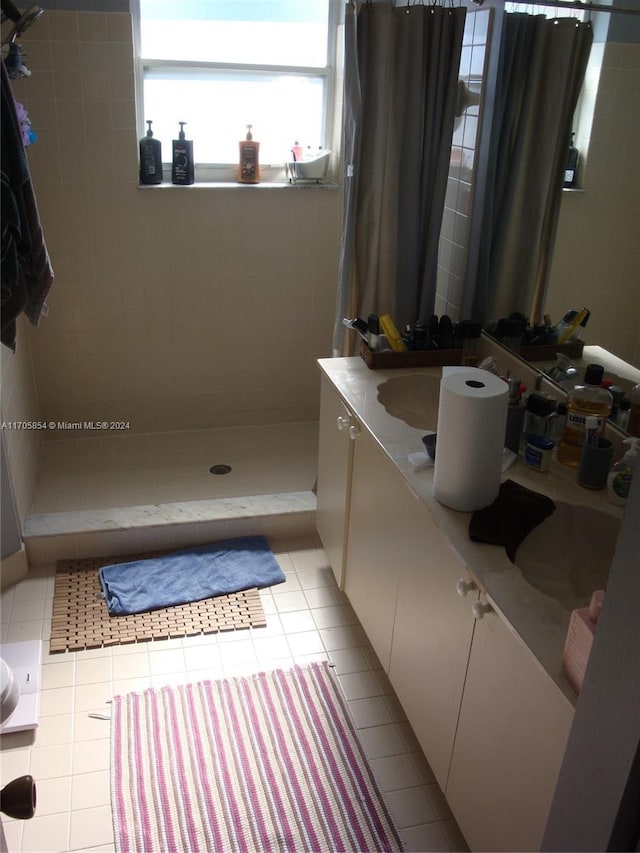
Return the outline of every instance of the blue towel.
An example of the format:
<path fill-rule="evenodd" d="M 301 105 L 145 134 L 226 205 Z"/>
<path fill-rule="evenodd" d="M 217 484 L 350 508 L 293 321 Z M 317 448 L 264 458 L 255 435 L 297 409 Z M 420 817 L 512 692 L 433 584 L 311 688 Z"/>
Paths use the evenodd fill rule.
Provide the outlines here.
<path fill-rule="evenodd" d="M 233 539 L 174 552 L 154 558 L 103 566 L 98 572 L 110 616 L 145 612 L 256 587 L 261 588 L 286 581 L 285 577 L 263 535 Z"/>

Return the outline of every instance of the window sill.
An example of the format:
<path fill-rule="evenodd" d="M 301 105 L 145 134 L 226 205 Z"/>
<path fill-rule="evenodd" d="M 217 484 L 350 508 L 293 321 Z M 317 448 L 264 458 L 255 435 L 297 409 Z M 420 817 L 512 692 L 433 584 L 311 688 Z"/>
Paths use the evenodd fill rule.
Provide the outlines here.
<path fill-rule="evenodd" d="M 138 184 L 138 190 L 161 190 L 165 189 L 180 190 L 209 189 L 298 189 L 309 189 L 332 190 L 339 189 L 340 185 L 336 181 L 326 180 L 321 182 L 311 181 L 284 182 L 270 181 L 261 182 L 256 184 L 246 184 L 238 182 L 207 182 L 199 181 L 189 185 L 177 185 L 167 182 L 152 185 Z"/>

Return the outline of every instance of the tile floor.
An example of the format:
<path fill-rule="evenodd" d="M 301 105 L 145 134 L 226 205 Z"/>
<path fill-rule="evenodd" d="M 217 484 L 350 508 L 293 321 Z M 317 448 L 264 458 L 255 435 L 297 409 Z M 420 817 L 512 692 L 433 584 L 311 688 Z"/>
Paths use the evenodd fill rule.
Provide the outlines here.
<path fill-rule="evenodd" d="M 318 423 L 308 422 L 146 434 L 111 433 L 94 437 L 45 440 L 42 445 L 39 475 L 34 503 L 31 510 L 33 514 L 234 497 L 307 491 L 313 489 L 317 468 Z M 233 471 L 224 475 L 212 475 L 208 469 L 217 464 L 229 464 Z"/>
<path fill-rule="evenodd" d="M 1 784 L 28 771 L 37 781 L 37 811 L 30 821 L 14 821 L 2 816 L 3 848 L 16 853 L 114 849 L 109 800 L 109 722 L 89 716 L 90 712 L 108 711 L 108 698 L 116 693 L 171 683 L 233 675 L 329 657 L 334 663 L 365 748 L 409 851 L 467 850 L 464 841 L 374 653 L 348 602 L 337 588 L 320 542 L 309 541 L 270 543 L 287 577 L 286 583 L 261 592 L 268 623 L 267 628 L 60 655 L 48 655 L 47 648 L 54 568 L 40 570 L 14 587 L 2 592 L 2 642 L 41 638 L 45 640 L 40 724 L 35 733 L 13 733 L 0 738 Z"/>

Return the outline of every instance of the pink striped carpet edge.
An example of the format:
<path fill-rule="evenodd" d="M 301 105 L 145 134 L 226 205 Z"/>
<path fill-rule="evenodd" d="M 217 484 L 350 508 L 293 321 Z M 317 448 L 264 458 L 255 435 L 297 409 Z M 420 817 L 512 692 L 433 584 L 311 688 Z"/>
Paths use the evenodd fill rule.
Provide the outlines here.
<path fill-rule="evenodd" d="M 340 688 L 328 660 L 245 676 L 135 692 L 113 697 L 111 732 L 111 803 L 116 853 L 236 853 L 343 851 L 401 851 L 405 849 L 365 755 Z"/>

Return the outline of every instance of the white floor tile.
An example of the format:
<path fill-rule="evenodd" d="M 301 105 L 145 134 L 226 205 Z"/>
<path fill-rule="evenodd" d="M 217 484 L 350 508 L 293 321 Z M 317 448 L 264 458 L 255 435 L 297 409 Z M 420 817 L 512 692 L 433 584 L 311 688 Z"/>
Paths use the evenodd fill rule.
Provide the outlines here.
<path fill-rule="evenodd" d="M 72 758 L 72 769 L 74 777 L 80 774 L 85 774 L 108 769 L 110 765 L 110 740 L 108 737 L 92 741 L 88 749 L 85 742 L 76 743 L 73 747 Z"/>
<path fill-rule="evenodd" d="M 112 676 L 111 659 L 112 658 L 108 657 L 86 660 L 82 656 L 76 661 L 75 676 L 77 685 L 87 685 L 95 683 L 110 681 Z"/>
<path fill-rule="evenodd" d="M 413 787 L 420 785 L 420 780 L 410 757 L 406 754 L 395 755 L 377 758 L 371 761 L 374 772 L 381 788 L 384 792 Z"/>
<path fill-rule="evenodd" d="M 345 695 L 348 700 L 360 699 L 378 696 L 382 693 L 373 671 L 367 671 L 368 672 L 351 673 L 339 676 L 339 682 Z"/>
<path fill-rule="evenodd" d="M 42 678 L 41 683 L 43 691 L 44 690 L 66 687 L 72 687 L 75 682 L 75 661 L 71 662 L 47 663 L 42 667 Z"/>
<path fill-rule="evenodd" d="M 99 770 L 74 776 L 71 789 L 71 805 L 73 811 L 97 807 L 105 805 L 109 807 L 110 803 L 109 770 Z"/>
<path fill-rule="evenodd" d="M 71 751 L 66 743 L 47 747 L 34 747 L 31 752 L 30 773 L 37 781 L 69 776 L 71 773 Z"/>
<path fill-rule="evenodd" d="M 35 734 L 22 733 L 0 740 L 2 782 L 30 771 L 38 780 L 40 806 L 31 822 L 5 821 L 4 828 L 9 851 L 95 851 L 114 851 L 109 792 L 110 738 L 110 698 L 118 693 L 192 681 L 236 676 L 328 658 L 333 664 L 366 752 L 409 850 L 467 850 L 463 839 L 387 678 L 344 596 L 337 587 L 322 548 L 301 543 L 298 548 L 276 554 L 288 582 L 260 593 L 268 623 L 264 628 L 94 650 L 44 658 L 40 725 Z M 52 567 L 27 586 L 20 584 L 2 596 L 3 611 L 26 618 L 8 623 L 18 638 L 48 629 L 53 573 Z M 107 719 L 89 717 L 90 711 L 101 711 Z"/>
<path fill-rule="evenodd" d="M 79 810 L 71 813 L 69 844 L 68 850 L 72 851 L 104 844 L 111 844 L 113 837 L 111 817 L 111 809 L 109 805 L 97 807 Z"/>
<path fill-rule="evenodd" d="M 406 748 L 402 737 L 397 726 L 392 723 L 383 725 L 367 727 L 359 730 L 358 734 L 366 754 L 369 760 L 406 753 Z"/>
<path fill-rule="evenodd" d="M 63 813 L 69 812 L 71 800 L 71 777 L 58 777 L 51 779 L 38 778 L 36 781 L 36 814 L 40 816 Z"/>
<path fill-rule="evenodd" d="M 74 718 L 73 714 L 64 714 L 62 715 L 56 715 L 40 717 L 37 729 L 35 731 L 35 746 L 40 747 L 51 746 L 71 743 L 73 739 L 73 724 Z"/>
<path fill-rule="evenodd" d="M 22 839 L 22 853 L 42 853 L 46 851 L 50 853 L 66 853 L 69 849 L 69 827 L 70 817 L 69 812 L 42 816 L 36 815 L 24 824 Z"/>

